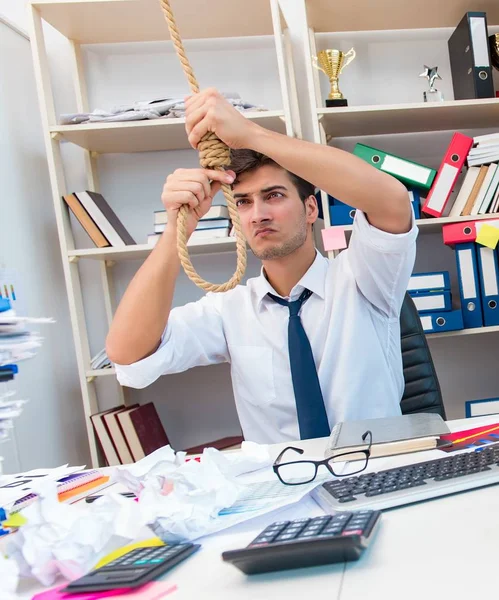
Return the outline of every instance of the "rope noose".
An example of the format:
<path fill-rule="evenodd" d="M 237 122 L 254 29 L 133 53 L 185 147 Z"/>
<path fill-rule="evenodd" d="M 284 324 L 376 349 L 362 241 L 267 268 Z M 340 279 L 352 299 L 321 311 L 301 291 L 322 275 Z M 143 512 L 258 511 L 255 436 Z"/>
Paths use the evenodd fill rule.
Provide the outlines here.
<path fill-rule="evenodd" d="M 192 265 L 187 248 L 187 237 L 186 226 L 189 209 L 187 205 L 183 205 L 178 211 L 177 228 L 177 247 L 180 261 L 184 270 L 189 278 L 197 285 L 206 291 L 223 292 L 234 288 L 241 280 L 246 268 L 246 242 L 243 235 L 239 216 L 230 185 L 223 183 L 221 187 L 227 203 L 229 214 L 236 233 L 237 263 L 236 270 L 230 280 L 223 284 L 212 284 L 202 279 Z M 230 164 L 230 151 L 227 145 L 223 142 L 213 133 L 206 133 L 198 145 L 200 156 L 201 167 L 223 171 L 223 167 Z M 169 2 L 169 0 L 159 0 L 162 9 L 169 28 L 171 38 L 192 92 L 199 93 L 200 89 L 184 49 Z"/>

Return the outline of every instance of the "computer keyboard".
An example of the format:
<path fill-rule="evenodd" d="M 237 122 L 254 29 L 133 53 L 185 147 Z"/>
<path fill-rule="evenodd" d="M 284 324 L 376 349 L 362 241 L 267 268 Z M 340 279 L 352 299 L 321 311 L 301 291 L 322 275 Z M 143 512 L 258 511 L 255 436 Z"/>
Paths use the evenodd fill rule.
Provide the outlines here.
<path fill-rule="evenodd" d="M 499 444 L 482 447 L 481 451 L 474 450 L 438 459 L 385 470 L 337 479 L 323 483 L 310 492 L 316 501 L 326 512 L 334 511 L 366 509 L 380 510 L 427 500 L 442 496 L 499 483 Z"/>

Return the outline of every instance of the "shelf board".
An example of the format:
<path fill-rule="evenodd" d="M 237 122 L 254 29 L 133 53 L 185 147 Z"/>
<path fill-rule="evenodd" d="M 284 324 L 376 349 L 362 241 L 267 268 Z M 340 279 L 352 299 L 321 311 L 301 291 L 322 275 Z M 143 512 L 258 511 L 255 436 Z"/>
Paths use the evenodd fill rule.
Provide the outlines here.
<path fill-rule="evenodd" d="M 499 122 L 499 99 L 495 98 L 475 100 L 451 100 L 438 103 L 414 103 L 387 105 L 372 105 L 317 109 L 318 118 L 322 121 L 326 133 L 335 137 L 361 136 L 431 131 L 460 130 L 465 122 L 467 128 L 480 128 L 497 127 Z"/>
<path fill-rule="evenodd" d="M 450 217 L 419 219 L 415 221 L 421 233 L 433 233 L 441 231 L 443 225 L 462 222 L 486 220 L 499 217 L 499 213 L 493 213 L 495 214 L 490 214 L 475 216 L 464 216 L 449 218 Z M 332 227 L 342 227 L 347 234 L 351 234 L 354 225 L 332 225 Z"/>
<path fill-rule="evenodd" d="M 113 377 L 116 373 L 114 366 L 113 368 L 93 369 L 87 370 L 86 373 L 86 378 L 95 377 L 108 376 L 113 375 Z"/>
<path fill-rule="evenodd" d="M 318 32 L 367 31 L 456 27 L 466 12 L 470 10 L 487 11 L 488 26 L 499 24 L 499 3 L 495 0 L 482 0 L 470 4 L 469 0 L 447 0 L 438 4 L 431 0 L 412 0 L 408 2 L 397 0 L 357 0 L 353 3 L 349 2 L 333 2 L 329 0 L 306 0 L 308 25 Z"/>
<path fill-rule="evenodd" d="M 114 247 L 102 248 L 80 249 L 68 251 L 68 258 L 76 257 L 88 259 L 116 261 L 125 260 L 138 260 L 145 259 L 151 252 L 154 247 L 147 244 L 138 244 L 119 248 Z M 235 237 L 227 237 L 225 238 L 219 238 L 190 241 L 188 244 L 189 255 L 194 255 L 209 254 L 236 251 L 236 241 Z"/>
<path fill-rule="evenodd" d="M 453 331 L 448 331 L 433 333 L 427 333 L 426 336 L 431 339 L 447 337 L 463 336 L 499 332 L 499 326 L 491 326 L 487 327 L 472 328 Z"/>
<path fill-rule="evenodd" d="M 34 0 L 31 4 L 40 12 L 41 17 L 66 37 L 83 44 L 169 40 L 169 33 L 165 18 L 158 0 L 62 0 L 56 2 L 49 0 Z M 221 38 L 266 35 L 273 34 L 271 11 L 269 0 L 227 0 L 215 3 L 204 0 L 171 0 L 171 5 L 180 34 L 183 39 Z"/>
<path fill-rule="evenodd" d="M 162 119 L 125 122 L 101 123 L 74 125 L 61 125 L 49 127 L 51 135 L 58 134 L 65 140 L 88 150 L 100 153 L 125 153 L 184 149 L 191 148 L 188 142 L 185 126 L 185 119 L 181 118 L 174 119 Z M 284 111 L 249 111 L 245 113 L 245 117 L 267 129 L 281 133 L 286 133 Z"/>

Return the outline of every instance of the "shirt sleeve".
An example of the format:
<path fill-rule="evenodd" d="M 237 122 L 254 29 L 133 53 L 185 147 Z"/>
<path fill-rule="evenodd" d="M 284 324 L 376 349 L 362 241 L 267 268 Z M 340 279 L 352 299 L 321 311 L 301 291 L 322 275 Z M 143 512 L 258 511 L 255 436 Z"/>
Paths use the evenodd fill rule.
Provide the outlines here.
<path fill-rule="evenodd" d="M 416 242 L 418 231 L 413 214 L 410 232 L 399 234 L 394 234 L 382 231 L 371 225 L 362 211 L 356 210 L 352 235 L 349 246 L 345 253 L 357 285 L 364 297 L 377 309 L 390 318 L 398 318 L 414 265 L 416 253 Z"/>
<path fill-rule="evenodd" d="M 136 388 L 143 388 L 154 382 L 162 375 L 181 372 L 196 366 L 204 366 L 228 361 L 228 350 L 225 336 L 221 310 L 223 299 L 223 294 L 209 293 L 201 299 L 171 310 L 167 325 L 161 339 L 160 345 L 154 353 L 147 357 L 129 365 L 123 365 L 115 364 L 117 379 L 121 385 Z"/>

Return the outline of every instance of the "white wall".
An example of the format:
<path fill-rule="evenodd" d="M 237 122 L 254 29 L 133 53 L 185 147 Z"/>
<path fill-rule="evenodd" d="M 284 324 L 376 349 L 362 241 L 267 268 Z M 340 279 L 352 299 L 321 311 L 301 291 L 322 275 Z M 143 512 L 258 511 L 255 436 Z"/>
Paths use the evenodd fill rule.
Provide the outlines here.
<path fill-rule="evenodd" d="M 69 316 L 50 187 L 36 94 L 29 41 L 4 24 L 0 22 L 0 137 L 1 143 L 0 178 L 0 265 L 16 271 L 19 300 L 30 316 L 50 316 L 56 319 L 56 324 L 37 327 L 46 340 L 34 359 L 19 364 L 19 374 L 9 386 L 17 392 L 17 399 L 30 399 L 22 415 L 18 418 L 11 439 L 0 447 L 0 455 L 4 457 L 4 471 L 14 472 L 41 465 L 53 466 L 68 461 L 76 465 L 88 459 L 80 391 L 76 374 L 75 353 L 67 332 L 70 328 Z"/>
<path fill-rule="evenodd" d="M 420 101 L 425 82 L 417 77 L 425 64 L 437 64 L 444 81 L 438 83 L 448 99 L 453 97 L 446 49 L 447 29 L 433 32 L 397 32 L 388 36 L 366 33 L 362 35 L 318 36 L 318 48 L 333 45 L 347 51 L 354 44 L 359 56 L 342 75 L 339 85 L 351 104 Z M 228 365 L 220 365 L 162 378 L 147 390 L 132 391 L 132 401 L 154 400 L 174 446 L 186 446 L 238 432 L 238 420 L 233 404 Z M 84 52 L 91 108 L 162 96 L 183 95 L 189 91 L 169 42 L 87 47 Z M 106 155 L 99 158 L 101 190 L 137 241 L 143 241 L 152 229 L 152 211 L 160 208 L 161 187 L 168 173 L 180 166 L 196 166 L 197 154 L 193 151 L 127 155 Z M 238 91 L 246 99 L 273 108 L 281 105 L 272 38 L 259 38 L 254 40 L 213 42 L 187 42 L 187 52 L 202 86 L 214 85 L 224 91 Z M 496 395 L 499 389 L 499 376 L 494 366 L 495 335 L 430 341 L 450 417 L 463 416 L 463 400 Z M 368 142 L 437 168 L 452 132 L 371 138 L 335 140 L 338 146 L 351 150 L 356 141 Z M 80 261 L 92 355 L 103 347 L 107 327 L 103 310 L 98 269 L 91 261 Z M 56 96 L 56 113 L 73 112 L 75 108 L 65 42 L 57 32 L 46 26 L 46 38 Z M 311 137 L 311 121 L 301 52 L 303 12 L 299 2 L 287 0 L 284 6 L 290 26 L 304 135 Z M 449 269 L 455 278 L 455 267 L 452 252 L 442 246 L 439 234 L 420 236 L 416 270 Z M 206 278 L 222 281 L 231 273 L 235 264 L 234 254 L 197 257 L 194 264 Z M 86 186 L 80 149 L 63 145 L 68 189 L 79 190 Z M 58 402 L 73 408 L 77 425 L 66 435 L 78 438 L 77 451 L 81 461 L 88 459 L 81 443 L 84 433 L 77 396 L 78 385 L 74 367 L 66 376 L 71 380 L 73 396 L 70 403 Z M 202 292 L 181 275 L 174 299 L 175 306 L 199 298 Z M 122 294 L 139 263 L 118 263 L 115 273 L 118 295 Z M 2 12 L 23 27 L 27 22 L 21 0 L 3 0 Z M 114 383 L 106 377 L 97 383 L 102 409 L 114 404 Z M 48 233 L 54 226 L 52 220 L 45 230 L 47 251 L 51 256 L 51 268 L 61 275 L 57 243 Z M 38 453 L 40 465 L 70 459 L 65 446 L 49 454 Z M 66 334 L 58 344 L 72 360 L 74 354 L 71 337 Z M 47 421 L 55 422 L 61 413 L 59 405 L 47 411 Z M 257 275 L 259 263 L 250 256 L 247 276 Z M 88 246 L 86 235 L 75 225 L 77 241 L 80 247 Z M 55 391 L 43 389 L 40 404 L 46 405 Z M 38 376 L 43 372 L 41 363 L 32 362 Z M 35 458 L 27 460 L 23 468 L 36 464 Z M 35 260 L 37 271 L 47 262 Z M 325 97 L 328 86 L 322 77 Z M 60 310 L 66 310 L 64 302 L 59 302 Z"/>

